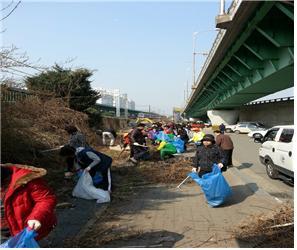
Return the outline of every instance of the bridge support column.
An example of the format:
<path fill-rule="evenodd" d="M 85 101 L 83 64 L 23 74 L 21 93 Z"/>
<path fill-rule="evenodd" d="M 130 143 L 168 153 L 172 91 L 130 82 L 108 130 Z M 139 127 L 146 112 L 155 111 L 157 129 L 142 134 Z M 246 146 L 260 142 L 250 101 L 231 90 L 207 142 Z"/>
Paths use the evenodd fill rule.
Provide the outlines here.
<path fill-rule="evenodd" d="M 237 110 L 209 110 L 208 112 L 207 110 L 207 115 L 213 125 L 219 125 L 223 123 L 226 125 L 229 125 L 234 124 L 238 121 L 239 115 L 239 111 Z"/>

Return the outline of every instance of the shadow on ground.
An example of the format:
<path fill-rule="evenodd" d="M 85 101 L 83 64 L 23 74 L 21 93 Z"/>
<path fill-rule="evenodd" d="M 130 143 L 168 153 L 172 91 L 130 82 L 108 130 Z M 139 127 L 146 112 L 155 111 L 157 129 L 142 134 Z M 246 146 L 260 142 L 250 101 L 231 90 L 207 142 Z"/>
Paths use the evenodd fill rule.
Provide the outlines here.
<path fill-rule="evenodd" d="M 225 207 L 237 204 L 242 202 L 247 198 L 257 192 L 258 188 L 259 189 L 257 184 L 255 183 L 247 183 L 249 184 L 233 186 L 231 187 L 232 191 L 232 196 L 228 199 L 224 205 L 220 206 L 221 207 Z"/>
<path fill-rule="evenodd" d="M 241 165 L 236 168 L 239 170 L 249 168 L 253 166 L 253 164 L 251 163 L 242 163 Z"/>
<path fill-rule="evenodd" d="M 78 235 L 80 231 L 88 222 L 95 214 L 102 210 L 106 209 L 106 204 L 97 204 L 95 200 L 86 200 L 82 199 L 72 198 L 70 200 L 74 207 L 66 209 L 57 209 L 57 216 L 58 224 L 50 234 L 45 238 L 39 242 L 40 247 L 48 247 L 52 248 L 57 247 L 63 247 L 65 240 L 73 238 Z"/>
<path fill-rule="evenodd" d="M 121 237 L 118 239 L 114 239 L 109 243 L 101 245 L 100 247 L 109 248 L 115 248 L 119 247 L 123 248 L 130 248 L 139 247 L 143 248 L 150 247 L 158 248 L 163 247 L 170 248 L 174 246 L 174 244 L 184 238 L 185 237 L 181 234 L 176 233 L 165 230 L 161 230 L 163 231 L 148 232 L 132 234 L 125 237 Z"/>
<path fill-rule="evenodd" d="M 159 205 L 166 203 L 172 203 L 177 202 L 180 198 L 187 197 L 197 197 L 198 195 L 202 195 L 202 193 L 196 193 L 190 194 L 181 190 L 173 188 L 168 188 L 168 186 L 160 185 L 155 185 L 153 186 L 145 187 L 145 189 L 141 190 L 137 196 L 133 200 L 129 202 L 128 206 L 123 206 L 123 209 L 118 208 L 121 214 L 134 214 L 142 211 L 143 210 L 159 210 Z M 141 200 L 141 202 L 138 201 Z"/>

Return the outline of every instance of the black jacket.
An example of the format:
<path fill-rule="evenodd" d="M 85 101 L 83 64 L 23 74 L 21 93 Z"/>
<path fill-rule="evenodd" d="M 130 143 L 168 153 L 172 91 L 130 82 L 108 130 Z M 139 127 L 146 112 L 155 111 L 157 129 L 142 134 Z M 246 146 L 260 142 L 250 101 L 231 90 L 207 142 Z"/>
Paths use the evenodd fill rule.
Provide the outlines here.
<path fill-rule="evenodd" d="M 131 133 L 130 140 L 131 138 L 131 143 L 132 145 L 135 141 L 136 142 L 142 145 L 145 144 L 146 140 L 145 142 L 145 137 L 142 132 L 142 131 L 137 128 L 135 128 Z"/>
<path fill-rule="evenodd" d="M 225 160 L 222 152 L 218 147 L 218 146 L 214 144 L 207 147 L 203 145 L 199 146 L 197 149 L 196 154 L 194 160 L 194 167 L 196 168 L 200 167 L 201 168 L 198 176 L 202 176 L 203 174 L 211 172 L 213 164 L 222 163 L 225 165 Z"/>
<path fill-rule="evenodd" d="M 180 139 L 187 143 L 189 140 L 188 134 L 187 133 L 185 129 L 181 129 L 178 131 L 178 135 L 180 135 Z"/>

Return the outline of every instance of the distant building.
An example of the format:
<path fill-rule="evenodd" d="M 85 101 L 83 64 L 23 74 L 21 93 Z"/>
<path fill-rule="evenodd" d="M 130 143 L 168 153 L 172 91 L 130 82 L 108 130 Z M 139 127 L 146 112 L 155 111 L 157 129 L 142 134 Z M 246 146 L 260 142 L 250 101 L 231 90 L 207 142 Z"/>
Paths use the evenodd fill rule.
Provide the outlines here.
<path fill-rule="evenodd" d="M 173 110 L 173 118 L 172 118 L 174 122 L 178 123 L 179 122 L 182 120 L 181 113 L 181 108 L 174 107 Z"/>
<path fill-rule="evenodd" d="M 127 94 L 118 94 L 120 93 L 118 89 L 114 89 L 110 90 L 102 88 L 99 88 L 95 90 L 97 90 L 101 93 L 101 97 L 97 102 L 98 104 L 115 107 L 117 106 L 117 101 L 119 104 L 120 108 L 125 109 L 126 107 L 131 110 L 135 110 L 135 103 L 133 100 L 129 99 Z M 119 101 L 118 99 L 119 97 Z"/>
<path fill-rule="evenodd" d="M 134 101 L 129 99 L 128 100 L 128 109 L 133 110 L 135 110 L 135 106 L 136 106 Z"/>

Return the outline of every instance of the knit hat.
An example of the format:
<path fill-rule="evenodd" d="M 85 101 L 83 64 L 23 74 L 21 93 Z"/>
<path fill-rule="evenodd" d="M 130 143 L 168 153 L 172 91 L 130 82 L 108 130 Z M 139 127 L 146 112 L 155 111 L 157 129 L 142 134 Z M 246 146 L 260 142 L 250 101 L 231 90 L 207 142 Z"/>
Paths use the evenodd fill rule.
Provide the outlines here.
<path fill-rule="evenodd" d="M 213 135 L 211 134 L 206 134 L 201 141 L 201 142 L 206 141 L 212 141 L 210 142 L 215 143 L 215 139 Z"/>

